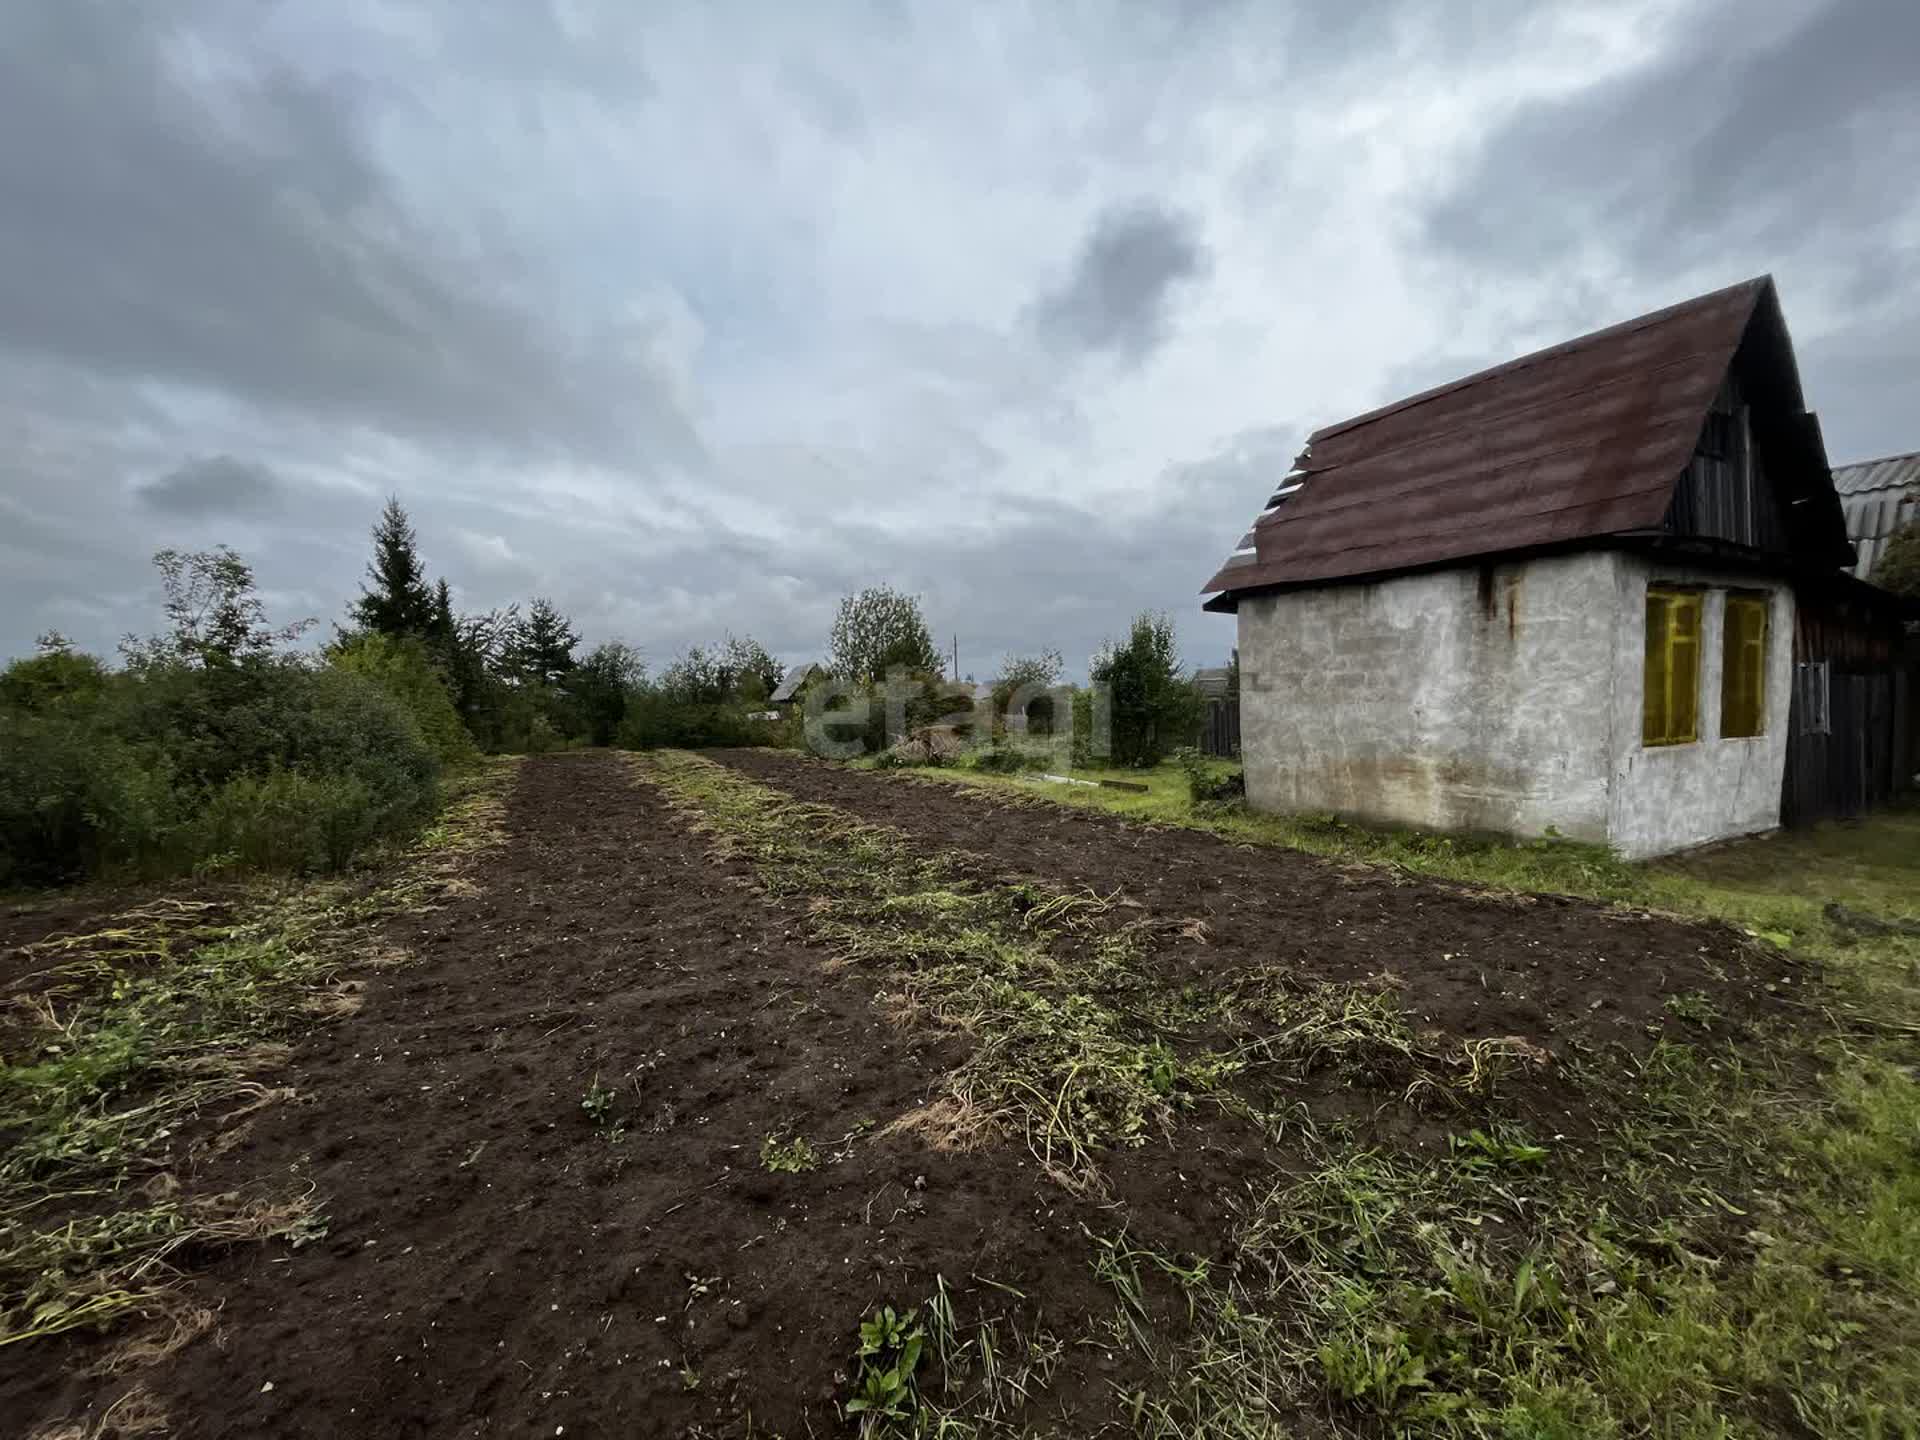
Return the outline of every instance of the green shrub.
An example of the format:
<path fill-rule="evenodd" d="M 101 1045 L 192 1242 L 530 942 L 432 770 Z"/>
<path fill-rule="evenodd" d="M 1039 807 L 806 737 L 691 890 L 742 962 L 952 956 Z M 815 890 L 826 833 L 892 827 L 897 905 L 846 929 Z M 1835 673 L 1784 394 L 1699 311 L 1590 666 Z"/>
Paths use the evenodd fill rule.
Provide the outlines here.
<path fill-rule="evenodd" d="M 902 672 L 867 689 L 865 720 L 834 720 L 828 711 L 827 739 L 837 741 L 859 740 L 863 747 L 862 754 L 881 756 L 909 737 L 925 737 L 933 726 L 966 744 L 974 738 L 975 721 L 968 712 L 973 701 L 968 687 L 955 685 L 934 672 Z"/>
<path fill-rule="evenodd" d="M 1009 774 L 1030 770 L 1044 770 L 1054 763 L 1051 750 L 1037 746 L 1026 746 L 997 740 L 988 745 L 975 750 L 963 762 L 965 767 L 993 773 Z"/>
<path fill-rule="evenodd" d="M 1873 583 L 1903 596 L 1920 598 L 1920 519 L 1907 525 L 1890 538 L 1872 570 L 1870 578 Z"/>
<path fill-rule="evenodd" d="M 1105 756 L 1095 752 L 1094 731 L 1094 697 L 1091 689 L 1082 687 L 1075 690 L 1072 697 L 1071 732 L 1071 760 L 1074 768 L 1087 768 L 1104 760 Z"/>
<path fill-rule="evenodd" d="M 436 802 L 437 762 L 412 717 L 380 686 L 361 676 L 291 658 L 255 658 L 222 666 L 147 660 L 48 706 L 0 705 L 0 884 L 54 884 L 104 872 L 170 873 L 215 863 L 301 870 L 338 867 L 375 839 L 407 833 L 431 815 Z"/>
<path fill-rule="evenodd" d="M 97 658 L 70 650 L 59 636 L 42 636 L 40 652 L 12 663 L 0 675 L 0 706 L 42 713 L 61 704 L 84 701 L 97 696 L 107 683 L 108 672 Z"/>
<path fill-rule="evenodd" d="M 211 795 L 192 822 L 183 850 L 201 867 L 237 867 L 298 873 L 341 868 L 360 849 L 390 827 L 367 783 L 351 775 L 310 776 L 285 769 L 262 776 L 238 776 Z"/>
<path fill-rule="evenodd" d="M 630 693 L 615 741 L 623 749 L 682 748 L 763 744 L 757 722 L 748 722 L 745 705 L 683 699 L 662 689 L 643 686 Z"/>
<path fill-rule="evenodd" d="M 328 650 L 328 659 L 335 668 L 367 678 L 400 703 L 413 720 L 423 739 L 442 765 L 459 768 L 472 764 L 478 757 L 478 748 L 455 708 L 445 680 L 421 641 L 411 637 L 399 638 L 368 631 L 345 640 Z"/>
<path fill-rule="evenodd" d="M 1125 643 L 1110 645 L 1093 660 L 1090 670 L 1094 684 L 1105 687 L 1110 698 L 1111 764 L 1149 768 L 1182 745 L 1191 744 L 1199 729 L 1202 707 L 1192 684 L 1181 676 L 1172 621 L 1167 615 L 1145 612 L 1135 618 Z M 1076 742 L 1079 737 L 1076 713 Z"/>
<path fill-rule="evenodd" d="M 1196 803 L 1223 802 L 1241 799 L 1245 794 L 1244 773 L 1238 769 L 1222 770 L 1219 763 L 1211 759 L 1196 747 L 1187 746 L 1176 750 L 1174 756 L 1186 777 L 1190 799 Z"/>
<path fill-rule="evenodd" d="M 167 757 L 104 731 L 85 714 L 40 714 L 22 709 L 0 708 L 0 886 L 41 885 L 73 881 L 92 871 L 139 862 L 163 849 L 182 808 Z"/>

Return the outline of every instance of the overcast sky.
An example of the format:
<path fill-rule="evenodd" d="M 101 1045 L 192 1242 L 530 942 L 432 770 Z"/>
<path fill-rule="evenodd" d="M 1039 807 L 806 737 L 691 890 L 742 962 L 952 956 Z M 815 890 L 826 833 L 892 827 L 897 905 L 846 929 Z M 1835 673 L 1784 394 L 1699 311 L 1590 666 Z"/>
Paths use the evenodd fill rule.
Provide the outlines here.
<path fill-rule="evenodd" d="M 0 656 L 54 627 L 93 649 L 154 623 L 153 549 L 229 542 L 253 562 L 276 618 L 337 617 L 356 589 L 381 498 L 397 493 L 465 609 L 548 593 L 592 639 L 626 638 L 659 664 L 688 643 L 748 631 L 790 661 L 821 649 L 839 595 L 878 580 L 919 592 L 943 647 L 957 631 L 962 669 L 986 675 L 1006 650 L 1058 646 L 1074 666 L 1141 607 L 1172 610 L 1193 663 L 1224 660 L 1232 622 L 1200 614 L 1198 592 L 1314 427 L 1533 347 L 1771 270 L 1836 462 L 1920 447 L 1920 7 L 1909 0 L 1603 0 L 1589 5 L 1400 3 L 820 4 L 444 3 L 17 0 L 0 15 Z"/>

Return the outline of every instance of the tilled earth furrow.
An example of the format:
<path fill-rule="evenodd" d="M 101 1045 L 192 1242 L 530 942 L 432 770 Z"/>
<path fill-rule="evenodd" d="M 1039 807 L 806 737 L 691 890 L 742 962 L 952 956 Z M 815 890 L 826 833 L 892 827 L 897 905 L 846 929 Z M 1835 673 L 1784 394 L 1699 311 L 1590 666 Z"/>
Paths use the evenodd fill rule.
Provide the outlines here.
<path fill-rule="evenodd" d="M 971 850 L 1005 873 L 1122 896 L 1175 933 L 1190 921 L 1187 944 L 1162 947 L 1169 964 L 1189 966 L 1196 982 L 1257 966 L 1281 965 L 1320 979 L 1349 983 L 1388 978 L 1418 1022 L 1464 1038 L 1516 1035 L 1558 1052 L 1616 1044 L 1643 1051 L 1658 1035 L 1682 1027 L 1666 1003 L 1677 995 L 1705 995 L 1727 1017 L 1775 1014 L 1792 987 L 1792 965 L 1726 928 L 1633 913 L 1563 896 L 1490 896 L 1376 869 L 1340 865 L 1284 849 L 1236 844 L 1202 832 L 1144 825 L 1081 808 L 1002 798 L 993 792 L 888 773 L 858 771 L 793 753 L 756 749 L 709 752 L 711 758 L 801 799 L 843 807 L 866 820 L 898 828 L 929 851 Z"/>
<path fill-rule="evenodd" d="M 294 1063 L 299 1102 L 270 1111 L 234 1164 L 236 1180 L 292 1171 L 311 1185 L 329 1228 L 318 1244 L 238 1255 L 206 1282 L 222 1308 L 217 1333 L 178 1356 L 150 1384 L 199 1435 L 677 1434 L 698 1425 L 831 1429 L 857 1322 L 880 1301 L 916 1302 L 937 1272 L 967 1290 L 976 1272 L 1012 1284 L 1047 1267 L 1084 1274 L 1084 1241 L 1053 1190 L 1014 1154 L 935 1155 L 907 1138 L 844 1140 L 917 1103 L 952 1043 L 883 1021 L 866 976 L 828 974 L 789 916 L 751 892 L 743 865 L 722 862 L 613 756 L 587 753 L 526 761 L 508 809 L 509 843 L 475 870 L 473 895 L 395 925 L 391 938 L 418 956 L 375 980 L 357 1017 L 315 1032 Z M 829 1161 L 810 1173 L 771 1175 L 759 1163 L 767 1135 L 806 1135 Z"/>

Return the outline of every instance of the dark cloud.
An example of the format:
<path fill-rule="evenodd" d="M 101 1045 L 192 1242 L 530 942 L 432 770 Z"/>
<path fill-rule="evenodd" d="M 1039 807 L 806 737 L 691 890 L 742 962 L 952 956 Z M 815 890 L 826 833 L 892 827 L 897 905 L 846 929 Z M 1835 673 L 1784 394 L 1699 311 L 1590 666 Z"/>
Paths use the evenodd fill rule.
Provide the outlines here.
<path fill-rule="evenodd" d="M 1105 351 L 1138 361 L 1156 348 L 1164 337 L 1170 294 L 1177 285 L 1202 273 L 1207 255 L 1191 219 L 1147 203 L 1104 212 L 1095 223 L 1063 285 L 1040 296 L 1033 309 L 1034 321 L 1044 336 L 1092 351 Z"/>
<path fill-rule="evenodd" d="M 1615 321 L 1713 286 L 1769 271 L 1779 280 L 1811 404 L 1822 412 L 1830 449 L 1839 457 L 1912 448 L 1913 426 L 1895 395 L 1913 384 L 1915 285 L 1920 276 L 1908 235 L 1916 218 L 1913 178 L 1920 173 L 1920 85 L 1913 84 L 1913 60 L 1920 52 L 1920 7 L 1907 0 L 1830 0 L 1807 7 L 1792 25 L 1732 0 L 1716 0 L 1691 15 L 1680 34 L 1647 65 L 1558 101 L 1536 101 L 1488 136 L 1473 166 L 1446 187 L 1424 213 L 1431 271 L 1456 287 L 1471 285 L 1483 310 L 1501 307 L 1509 331 L 1544 341 Z"/>
<path fill-rule="evenodd" d="M 1831 460 L 1836 464 L 1908 452 L 1920 446 L 1920 423 L 1915 420 L 1916 376 L 1920 376 L 1920 257 L 1908 262 L 1902 281 L 1879 294 L 1866 307 L 1866 317 L 1842 329 L 1804 341 L 1796 338 L 1796 350 L 1810 405 L 1819 412 Z"/>
<path fill-rule="evenodd" d="M 164 475 L 136 487 L 135 494 L 143 505 L 160 512 L 184 516 L 261 514 L 276 509 L 283 498 L 282 484 L 267 466 L 224 455 L 188 461 Z"/>
<path fill-rule="evenodd" d="M 1428 212 L 1429 238 L 1454 254 L 1532 270 L 1597 240 L 1615 246 L 1631 266 L 1674 268 L 1727 256 L 1767 257 L 1801 252 L 1817 239 L 1846 251 L 1911 205 L 1911 179 L 1920 165 L 1920 86 L 1913 85 L 1913 58 L 1920 53 L 1920 7 L 1903 0 L 1837 0 L 1789 32 L 1755 43 L 1751 9 L 1724 1 L 1697 15 L 1679 45 L 1646 67 L 1587 89 L 1567 102 L 1537 101 L 1487 140 L 1476 165 Z"/>
<path fill-rule="evenodd" d="M 1920 127 L 1897 66 L 1915 47 L 1913 8 L 1795 1 L 1800 25 L 1708 0 L 1633 74 L 1515 113 L 1512 97 L 1551 82 L 1604 6 L 1232 0 L 1001 13 L 887 5 L 836 24 L 769 5 L 754 23 L 718 24 L 695 6 L 637 15 L 616 0 L 530 0 L 524 5 L 49 0 L 0 8 L 0 656 L 54 624 L 95 647 L 155 624 L 151 550 L 231 541 L 253 562 L 276 615 L 336 614 L 355 592 L 382 495 L 402 496 L 434 569 L 475 609 L 551 591 L 593 640 L 621 635 L 659 658 L 734 629 L 795 657 L 821 648 L 841 594 L 881 579 L 915 589 L 976 674 L 1006 651 L 1054 644 L 1076 661 L 1145 606 L 1175 614 L 1194 662 L 1224 659 L 1232 623 L 1197 611 L 1197 592 L 1285 472 L 1305 435 L 1275 413 L 1319 423 L 1726 280 L 1774 269 L 1835 455 L 1908 448 L 1920 287 L 1911 244 Z M 1454 135 L 1476 125 L 1485 151 L 1458 176 Z M 1179 323 L 1203 275 L 1206 325 Z"/>
<path fill-rule="evenodd" d="M 0 232 L 0 345 L 106 374 L 202 387 L 249 402 L 442 441 L 584 454 L 618 463 L 646 454 L 686 460 L 698 450 L 692 432 L 622 336 L 568 338 L 501 300 L 514 277 L 473 274 L 400 202 L 369 148 L 354 87 L 320 82 L 212 47 L 228 64 L 188 68 L 195 16 L 231 21 L 240 12 L 220 6 L 142 7 L 64 0 L 9 8 L 0 23 L 0 190 L 8 199 Z"/>

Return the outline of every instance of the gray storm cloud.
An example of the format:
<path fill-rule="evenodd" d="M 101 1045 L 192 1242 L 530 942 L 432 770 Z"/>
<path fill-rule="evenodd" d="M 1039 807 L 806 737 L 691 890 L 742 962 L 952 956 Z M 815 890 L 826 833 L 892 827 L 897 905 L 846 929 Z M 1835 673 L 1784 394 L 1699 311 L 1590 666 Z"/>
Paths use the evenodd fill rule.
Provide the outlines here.
<path fill-rule="evenodd" d="M 1163 341 L 1176 287 L 1200 275 L 1207 256 L 1190 219 L 1149 204 L 1136 204 L 1102 213 L 1085 240 L 1064 284 L 1040 296 L 1033 313 L 1041 333 L 1088 350 L 1112 352 L 1134 361 L 1144 357 Z"/>
<path fill-rule="evenodd" d="M 840 593 L 882 580 L 925 594 L 932 623 L 978 673 L 1008 650 L 1057 645 L 1074 662 L 1148 605 L 1174 612 L 1193 661 L 1223 661 L 1233 628 L 1197 610 L 1196 594 L 1313 427 L 1483 364 L 1766 269 L 1778 276 L 1810 392 L 1837 458 L 1910 449 L 1920 313 L 1920 109 L 1904 67 L 1920 45 L 1920 10 L 1897 0 L 1792 0 L 1764 12 L 1707 0 L 1641 17 L 1599 0 L 1441 8 L 1401 1 L 1014 8 L 909 3 L 863 19 L 753 2 L 732 11 L 587 0 L 478 8 L 458 3 L 27 0 L 0 8 L 0 650 L 20 655 L 50 626 L 97 650 L 153 624 L 152 550 L 233 542 L 288 608 L 333 617 L 356 592 L 381 499 L 400 495 L 436 569 L 474 609 L 550 592 L 593 639 L 626 638 L 657 659 L 732 629 L 796 658 L 819 651 Z"/>

